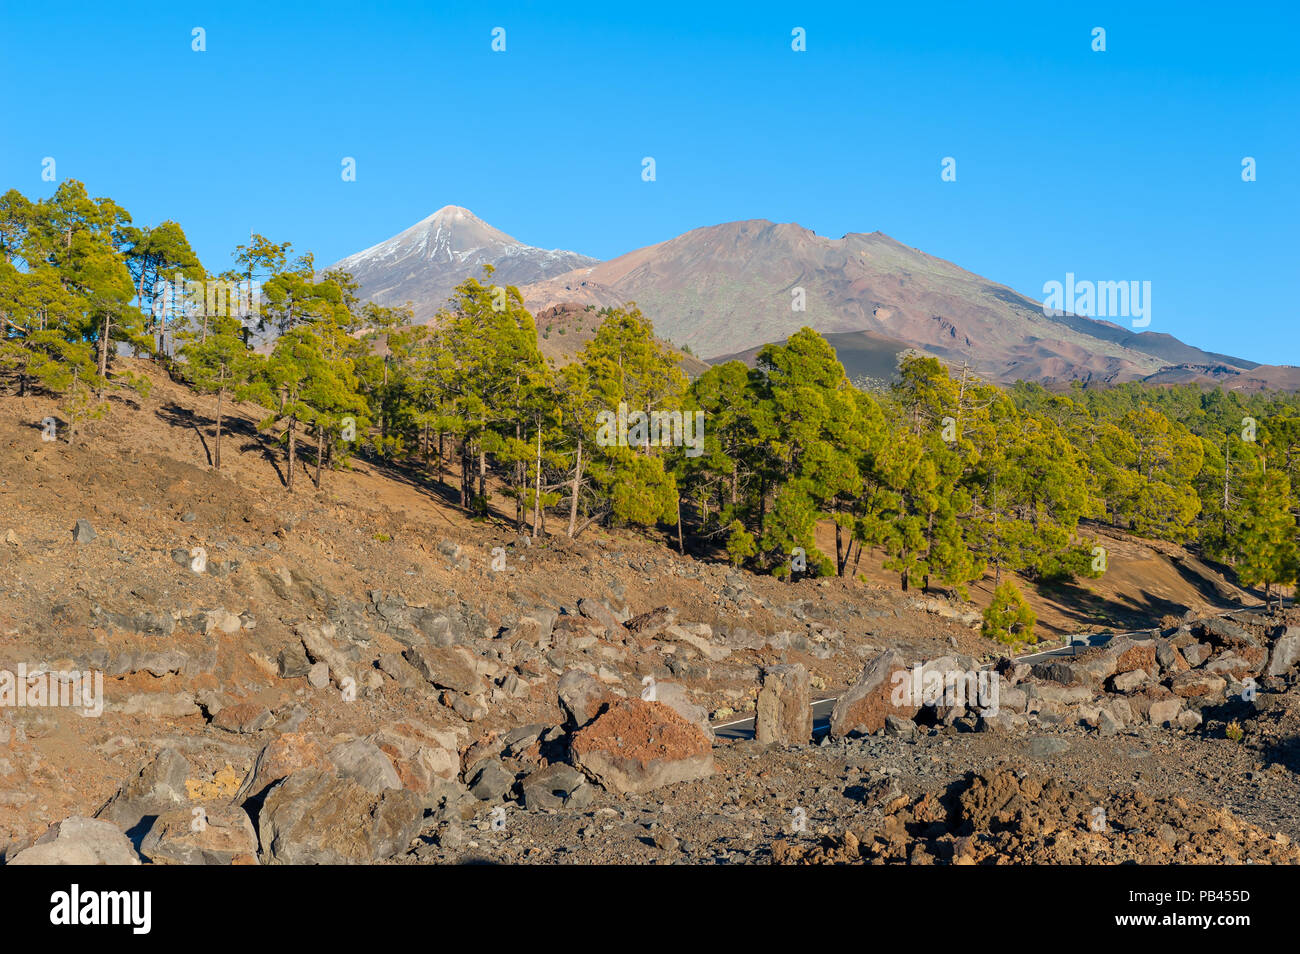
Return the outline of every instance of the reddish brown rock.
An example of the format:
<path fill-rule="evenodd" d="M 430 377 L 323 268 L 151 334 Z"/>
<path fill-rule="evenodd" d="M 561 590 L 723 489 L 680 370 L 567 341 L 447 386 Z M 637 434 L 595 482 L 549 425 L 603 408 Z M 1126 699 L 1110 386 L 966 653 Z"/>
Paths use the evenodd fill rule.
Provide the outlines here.
<path fill-rule="evenodd" d="M 913 719 L 920 708 L 909 701 L 906 691 L 908 675 L 902 656 L 893 649 L 876 656 L 867 663 L 857 682 L 836 703 L 832 712 L 830 731 L 833 738 L 843 738 L 853 732 L 872 733 L 884 728 L 886 716 L 893 715 L 908 719 Z"/>
<path fill-rule="evenodd" d="M 1156 643 L 1152 640 L 1138 641 L 1125 637 L 1118 637 L 1105 647 L 1105 651 L 1114 661 L 1114 674 L 1120 674 L 1141 669 L 1147 673 L 1157 673 Z"/>
<path fill-rule="evenodd" d="M 614 701 L 590 724 L 575 734 L 571 746 L 573 764 L 608 790 L 618 793 L 642 793 L 665 785 L 706 777 L 715 770 L 711 742 L 701 729 L 667 705 L 635 699 Z"/>
<path fill-rule="evenodd" d="M 1174 694 L 1183 698 L 1200 698 L 1221 696 L 1227 685 L 1226 680 L 1209 672 L 1195 671 L 1189 671 L 1176 675 L 1171 681 L 1171 688 Z"/>
<path fill-rule="evenodd" d="M 269 726 L 275 719 L 267 708 L 255 703 L 247 702 L 223 707 L 211 721 L 214 726 L 229 732 L 243 734 L 251 734 Z"/>

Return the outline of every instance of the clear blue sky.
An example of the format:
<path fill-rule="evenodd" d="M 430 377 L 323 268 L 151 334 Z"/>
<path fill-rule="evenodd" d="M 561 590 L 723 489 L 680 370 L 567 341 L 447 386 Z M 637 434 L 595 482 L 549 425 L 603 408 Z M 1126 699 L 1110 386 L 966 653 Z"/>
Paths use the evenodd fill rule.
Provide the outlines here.
<path fill-rule="evenodd" d="M 254 229 L 330 262 L 386 238 L 446 204 L 462 205 L 524 242 L 607 258 L 703 225 L 748 218 L 794 221 L 827 236 L 878 230 L 1040 299 L 1043 283 L 1073 271 L 1080 279 L 1152 281 L 1152 331 L 1165 331 L 1198 346 L 1268 362 L 1300 364 L 1297 293 L 1300 276 L 1300 15 L 1295 4 L 1024 3 L 985 9 L 978 3 L 845 4 L 499 3 L 454 9 L 433 2 L 123 4 L 5 2 L 0 14 L 0 54 L 6 86 L 0 111 L 0 186 L 42 197 L 53 189 L 40 178 L 42 157 L 55 156 L 58 174 L 120 201 L 143 225 L 176 218 L 210 270 L 229 268 L 231 249 Z M 940 182 L 940 160 L 957 158 L 957 182 Z M 1243 156 L 1257 158 L 1258 182 L 1241 182 Z M 656 157 L 657 182 L 641 181 L 641 157 Z M 807 30 L 807 52 L 790 50 L 791 28 Z M 506 28 L 506 53 L 491 52 L 491 29 Z M 357 182 L 339 177 L 344 156 L 357 158 Z M 1107 29 L 1107 52 L 1090 50 L 1095 26 Z M 193 27 L 206 29 L 207 52 L 191 51 Z"/>

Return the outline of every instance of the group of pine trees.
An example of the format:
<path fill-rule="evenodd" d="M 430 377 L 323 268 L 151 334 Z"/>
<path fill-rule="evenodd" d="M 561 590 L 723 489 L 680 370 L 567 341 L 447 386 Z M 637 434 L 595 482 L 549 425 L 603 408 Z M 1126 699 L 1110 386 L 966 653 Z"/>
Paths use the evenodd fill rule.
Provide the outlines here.
<path fill-rule="evenodd" d="M 1000 588 L 1012 573 L 1043 581 L 1103 573 L 1106 554 L 1080 530 L 1087 519 L 1165 541 L 1199 542 L 1209 556 L 1233 564 L 1244 583 L 1272 592 L 1296 581 L 1300 469 L 1300 402 L 1295 397 L 1131 385 L 1058 394 L 1024 382 L 1006 391 L 926 356 L 906 356 L 893 386 L 872 391 L 853 385 L 826 339 L 809 328 L 761 350 L 753 368 L 734 362 L 713 366 L 692 382 L 634 305 L 601 310 L 595 335 L 572 362 L 557 368 L 542 357 L 533 320 L 517 289 L 469 278 L 430 325 L 413 325 L 409 310 L 362 303 L 351 275 L 316 269 L 310 254 L 291 259 L 292 246 L 257 235 L 234 251 L 235 268 L 208 274 L 175 222 L 139 229 L 121 207 L 68 180 L 49 199 L 31 202 L 14 190 L 0 198 L 0 367 L 20 396 L 36 389 L 58 397 L 71 441 L 85 419 L 104 414 L 108 389 L 148 383 L 114 367 L 119 353 L 148 355 L 212 401 L 215 467 L 220 468 L 223 421 L 232 400 L 256 402 L 265 409 L 258 426 L 283 445 L 287 490 L 302 469 L 317 486 L 358 452 L 453 487 L 463 508 L 484 516 L 496 501 L 521 532 L 578 535 L 593 524 L 658 527 L 761 572 L 850 575 L 867 549 L 881 552 L 903 588 L 940 586 L 958 592 L 989 571 Z M 599 421 L 622 405 L 636 412 L 704 416 L 703 447 L 668 446 L 638 433 L 629 441 L 605 440 Z M 260 307 L 211 307 L 211 299 L 181 300 L 171 290 L 177 281 L 260 283 Z M 833 527 L 833 553 L 817 547 L 815 529 Z"/>

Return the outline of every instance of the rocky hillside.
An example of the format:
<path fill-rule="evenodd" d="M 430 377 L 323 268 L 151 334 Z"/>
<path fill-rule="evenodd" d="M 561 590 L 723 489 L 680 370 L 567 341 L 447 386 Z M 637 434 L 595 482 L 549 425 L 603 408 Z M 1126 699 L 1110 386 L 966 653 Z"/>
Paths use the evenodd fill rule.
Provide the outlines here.
<path fill-rule="evenodd" d="M 1186 623 L 1126 589 L 1031 594 L 1046 618 L 1065 628 L 1104 629 L 1074 616 L 1121 608 L 1152 631 L 1072 657 L 999 664 L 1000 705 L 896 706 L 884 690 L 896 671 L 976 672 L 999 654 L 978 632 L 978 605 L 897 590 L 882 579 L 805 581 L 792 585 L 731 570 L 712 553 L 680 555 L 652 536 L 594 531 L 576 541 L 519 536 L 505 520 L 471 521 L 447 504 L 448 487 L 365 461 L 288 496 L 281 485 L 282 453 L 253 429 L 254 409 L 235 408 L 220 475 L 208 466 L 209 404 L 138 364 L 155 382 L 148 399 L 116 399 L 112 417 L 75 445 L 42 441 L 39 422 L 52 411 L 38 396 L 0 402 L 0 675 L 0 839 L 6 862 L 239 863 L 510 861 L 983 861 L 1050 857 L 1032 838 L 1052 827 L 1073 832 L 1052 859 L 1294 861 L 1296 658 L 1295 619 L 1208 619 L 1251 594 L 1189 587 L 1197 610 Z M 1142 580 L 1172 558 L 1134 542 L 1111 557 Z M 83 672 L 103 681 L 77 705 L 42 705 L 36 689 L 80 686 Z M 972 847 L 961 840 L 1003 812 L 1018 834 Z M 1072 799 L 1049 809 L 1034 790 L 1047 766 Z M 1110 835 L 1078 828 L 1099 805 L 1111 820 Z M 1259 697 L 1240 699 L 1249 678 Z"/>

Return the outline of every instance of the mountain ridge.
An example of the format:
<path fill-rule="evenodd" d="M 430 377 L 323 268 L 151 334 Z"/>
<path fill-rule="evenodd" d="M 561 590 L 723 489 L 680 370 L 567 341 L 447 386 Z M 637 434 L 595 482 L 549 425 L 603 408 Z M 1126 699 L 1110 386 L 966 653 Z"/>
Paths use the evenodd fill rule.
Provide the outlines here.
<path fill-rule="evenodd" d="M 1057 387 L 1075 380 L 1099 384 L 1151 379 L 1219 383 L 1250 390 L 1300 387 L 1300 372 L 1203 350 L 1162 331 L 1137 330 L 1085 315 L 1049 313 L 1034 298 L 879 232 L 850 232 L 835 240 L 797 223 L 748 219 L 697 228 L 603 261 L 569 251 L 529 247 L 459 206 L 446 206 L 398 234 L 336 263 L 356 276 L 364 296 L 385 305 L 413 301 L 416 321 L 429 321 L 463 278 L 480 275 L 483 263 L 495 265 L 494 281 L 519 286 L 534 315 L 559 306 L 575 309 L 617 307 L 635 301 L 662 338 L 713 360 L 756 354 L 761 345 L 783 340 L 806 325 L 825 335 L 848 335 L 868 366 L 878 371 L 880 356 L 898 347 L 927 353 L 1005 384 L 1022 378 Z"/>

